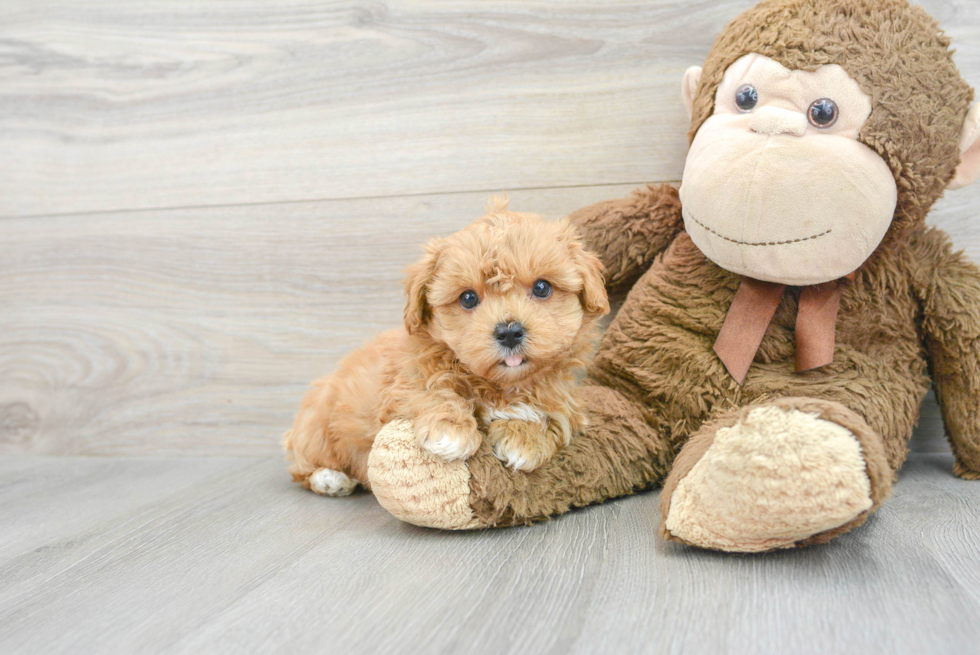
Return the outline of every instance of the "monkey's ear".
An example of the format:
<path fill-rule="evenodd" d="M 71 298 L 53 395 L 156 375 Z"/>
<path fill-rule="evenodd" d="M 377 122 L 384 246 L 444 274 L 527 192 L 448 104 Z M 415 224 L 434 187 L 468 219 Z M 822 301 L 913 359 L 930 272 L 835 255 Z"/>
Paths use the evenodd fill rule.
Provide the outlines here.
<path fill-rule="evenodd" d="M 688 118 L 691 119 L 693 114 L 693 106 L 694 98 L 697 92 L 702 72 L 702 68 L 698 66 L 694 66 L 687 69 L 684 75 L 682 83 L 682 97 L 687 110 Z"/>
<path fill-rule="evenodd" d="M 961 158 L 954 177 L 947 188 L 953 190 L 965 187 L 980 179 L 980 103 L 972 106 L 966 117 L 960 139 Z"/>
<path fill-rule="evenodd" d="M 428 289 L 434 275 L 438 258 L 438 253 L 441 247 L 437 240 L 432 240 L 425 246 L 426 254 L 422 259 L 406 269 L 406 296 L 407 300 L 404 312 L 404 325 L 409 334 L 416 334 L 429 318 L 431 312 L 431 308 L 427 300 Z"/>

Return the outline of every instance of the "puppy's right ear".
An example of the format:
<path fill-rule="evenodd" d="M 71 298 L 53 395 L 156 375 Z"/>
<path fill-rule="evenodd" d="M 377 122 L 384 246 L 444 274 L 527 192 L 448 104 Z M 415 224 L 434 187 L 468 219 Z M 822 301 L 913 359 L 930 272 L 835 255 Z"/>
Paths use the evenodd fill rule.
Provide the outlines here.
<path fill-rule="evenodd" d="M 583 287 L 580 293 L 581 303 L 586 312 L 594 318 L 608 314 L 610 310 L 608 295 L 605 286 L 604 275 L 605 269 L 600 259 L 595 255 L 586 249 L 577 232 L 567 217 L 561 221 L 563 239 L 567 241 L 570 256 L 582 278 Z"/>
<path fill-rule="evenodd" d="M 428 289 L 434 275 L 438 259 L 439 245 L 438 240 L 432 240 L 425 247 L 426 254 L 422 259 L 406 269 L 406 293 L 407 301 L 404 313 L 404 325 L 409 334 L 415 334 L 429 320 L 431 309 L 427 300 Z"/>

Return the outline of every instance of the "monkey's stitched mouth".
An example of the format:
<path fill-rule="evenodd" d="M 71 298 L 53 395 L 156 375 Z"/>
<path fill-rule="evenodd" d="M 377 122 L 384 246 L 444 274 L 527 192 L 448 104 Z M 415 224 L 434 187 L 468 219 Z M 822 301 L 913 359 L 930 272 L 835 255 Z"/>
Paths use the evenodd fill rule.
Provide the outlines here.
<path fill-rule="evenodd" d="M 831 228 L 818 234 L 800 238 L 782 241 L 756 242 L 749 242 L 732 239 L 721 234 L 700 222 L 689 213 L 687 213 L 687 217 L 706 230 L 716 236 L 724 240 L 738 245 L 757 246 L 771 246 L 784 245 L 802 242 L 819 238 L 832 232 Z"/>

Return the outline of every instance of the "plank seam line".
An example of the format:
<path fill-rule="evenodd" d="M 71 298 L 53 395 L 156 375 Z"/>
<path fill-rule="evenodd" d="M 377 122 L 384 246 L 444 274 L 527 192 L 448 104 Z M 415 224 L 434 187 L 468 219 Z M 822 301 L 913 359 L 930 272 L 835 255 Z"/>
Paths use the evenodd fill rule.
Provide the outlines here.
<path fill-rule="evenodd" d="M 632 181 L 597 184 L 580 184 L 549 186 L 513 187 L 506 189 L 483 189 L 387 194 L 367 196 L 354 196 L 330 198 L 318 198 L 274 201 L 269 202 L 229 203 L 206 205 L 188 205 L 98 210 L 89 210 L 49 213 L 17 215 L 0 215 L 0 220 L 16 220 L 111 215 L 131 213 L 144 213 L 253 207 L 311 203 L 345 202 L 352 201 L 393 199 L 398 198 L 413 198 L 431 196 L 445 196 L 483 193 L 487 194 L 505 192 L 511 193 L 516 192 L 588 188 L 599 188 L 630 185 L 637 186 L 652 184 L 679 184 L 680 180 L 667 180 L 665 181 Z"/>

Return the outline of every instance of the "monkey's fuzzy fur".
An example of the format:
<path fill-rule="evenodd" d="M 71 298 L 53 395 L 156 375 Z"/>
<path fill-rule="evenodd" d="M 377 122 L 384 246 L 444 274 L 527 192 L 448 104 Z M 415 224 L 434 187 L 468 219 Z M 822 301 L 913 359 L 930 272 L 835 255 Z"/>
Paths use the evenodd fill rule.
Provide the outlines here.
<path fill-rule="evenodd" d="M 678 191 L 667 185 L 643 187 L 625 199 L 601 203 L 574 213 L 570 219 L 605 265 L 609 290 L 629 290 L 628 298 L 603 338 L 582 393 L 591 415 L 590 428 L 543 467 L 528 475 L 507 472 L 485 447 L 467 462 L 473 525 L 496 526 L 526 523 L 667 481 L 662 495 L 665 518 L 676 485 L 702 456 L 719 428 L 733 425 L 751 409 L 766 406 L 797 409 L 847 428 L 859 443 L 870 485 L 870 508 L 847 523 L 801 539 L 797 543 L 823 542 L 863 522 L 888 494 L 932 378 L 961 477 L 980 478 L 980 270 L 953 250 L 945 233 L 925 227 L 924 218 L 955 173 L 959 159 L 958 140 L 973 94 L 951 60 L 948 41 L 927 13 L 900 0 L 766 0 L 734 19 L 709 53 L 694 103 L 690 138 L 713 112 L 715 92 L 727 67 L 745 54 L 760 53 L 796 70 L 812 70 L 824 64 L 840 64 L 872 99 L 872 112 L 858 139 L 881 156 L 895 175 L 899 201 L 889 233 L 851 281 L 843 283 L 833 364 L 805 373 L 794 372 L 794 324 L 800 289 L 789 288 L 771 323 L 743 386 L 736 384 L 712 348 L 741 279 L 706 259 L 684 230 Z"/>

